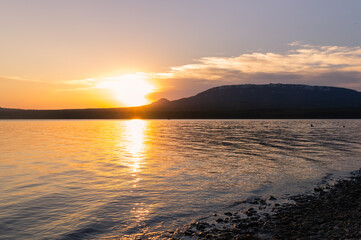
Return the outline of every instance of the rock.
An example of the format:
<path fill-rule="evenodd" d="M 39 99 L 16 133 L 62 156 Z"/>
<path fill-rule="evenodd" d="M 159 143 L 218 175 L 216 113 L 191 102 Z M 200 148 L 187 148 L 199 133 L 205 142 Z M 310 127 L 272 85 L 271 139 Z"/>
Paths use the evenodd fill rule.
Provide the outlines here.
<path fill-rule="evenodd" d="M 188 229 L 183 233 L 187 236 L 192 236 L 194 233 L 192 230 Z"/>
<path fill-rule="evenodd" d="M 225 221 L 221 218 L 219 218 L 215 221 L 218 223 L 224 222 Z"/>
<path fill-rule="evenodd" d="M 205 222 L 196 222 L 196 223 L 192 225 L 198 230 L 203 230 L 211 226 L 207 223 Z"/>
<path fill-rule="evenodd" d="M 251 216 L 255 214 L 256 213 L 258 212 L 253 208 L 250 208 L 246 210 L 245 213 L 247 216 Z"/>
<path fill-rule="evenodd" d="M 258 204 L 261 199 L 259 196 L 252 196 L 248 197 L 244 202 L 243 200 L 243 203 Z"/>
<path fill-rule="evenodd" d="M 231 216 L 234 215 L 230 212 L 227 212 L 223 214 L 227 216 Z"/>
<path fill-rule="evenodd" d="M 278 199 L 276 198 L 272 195 L 270 195 L 268 199 L 269 200 L 273 201 Z"/>

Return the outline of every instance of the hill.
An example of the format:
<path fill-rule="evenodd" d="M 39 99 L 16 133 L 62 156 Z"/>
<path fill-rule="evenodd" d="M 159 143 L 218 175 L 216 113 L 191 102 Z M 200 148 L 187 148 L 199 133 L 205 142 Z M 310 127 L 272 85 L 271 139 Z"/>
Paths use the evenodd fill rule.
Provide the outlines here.
<path fill-rule="evenodd" d="M 361 93 L 354 90 L 342 88 L 317 86 L 285 84 L 269 84 L 267 85 L 234 85 L 222 86 L 209 89 L 194 96 L 173 101 L 168 103 L 170 108 L 187 109 L 191 109 L 199 111 L 228 110 L 232 111 L 237 110 L 264 109 L 315 109 L 346 108 L 361 107 Z"/>

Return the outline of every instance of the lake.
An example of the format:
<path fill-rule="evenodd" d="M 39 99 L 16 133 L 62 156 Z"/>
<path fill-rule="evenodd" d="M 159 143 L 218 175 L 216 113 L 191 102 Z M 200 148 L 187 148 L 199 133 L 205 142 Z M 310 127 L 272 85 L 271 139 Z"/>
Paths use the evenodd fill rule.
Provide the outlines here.
<path fill-rule="evenodd" d="M 107 239 L 139 236 L 161 238 L 164 234 L 192 221 L 224 210 L 250 196 L 283 196 L 308 192 L 323 179 L 330 179 L 344 176 L 361 167 L 361 120 L 34 120 L 0 121 L 0 239 Z"/>

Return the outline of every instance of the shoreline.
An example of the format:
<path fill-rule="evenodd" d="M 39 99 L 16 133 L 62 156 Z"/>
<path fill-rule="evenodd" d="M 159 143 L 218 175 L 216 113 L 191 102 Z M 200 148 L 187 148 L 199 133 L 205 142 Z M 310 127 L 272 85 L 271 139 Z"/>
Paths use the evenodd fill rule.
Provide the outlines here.
<path fill-rule="evenodd" d="M 209 221 L 197 221 L 178 229 L 174 233 L 170 232 L 169 238 L 182 240 L 189 239 L 361 239 L 361 169 L 351 173 L 349 178 L 336 180 L 333 185 L 327 184 L 314 188 L 313 194 L 302 194 L 288 197 L 288 202 L 280 203 L 272 195 L 268 199 L 256 198 L 250 198 L 241 203 L 248 204 L 249 208 L 245 210 L 241 210 L 213 215 L 213 220 Z"/>

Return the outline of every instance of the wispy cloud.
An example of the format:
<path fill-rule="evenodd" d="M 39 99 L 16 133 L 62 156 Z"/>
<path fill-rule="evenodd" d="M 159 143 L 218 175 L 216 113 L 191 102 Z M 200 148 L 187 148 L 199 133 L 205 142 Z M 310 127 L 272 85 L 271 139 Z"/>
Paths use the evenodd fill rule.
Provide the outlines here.
<path fill-rule="evenodd" d="M 73 85 L 79 85 L 88 86 L 90 87 L 95 85 L 96 83 L 97 85 L 98 80 L 94 78 L 86 78 L 88 79 L 75 80 L 71 80 L 63 82 L 66 84 Z"/>
<path fill-rule="evenodd" d="M 177 77 L 184 76 L 200 77 L 214 79 L 218 77 L 222 77 L 224 70 L 230 70 L 245 73 L 286 73 L 309 72 L 346 71 L 361 71 L 361 47 L 331 46 L 317 46 L 302 44 L 298 42 L 289 44 L 294 48 L 284 53 L 260 52 L 256 52 L 249 54 L 244 54 L 234 57 L 206 57 L 199 59 L 196 64 L 191 64 L 170 68 L 173 75 Z"/>
<path fill-rule="evenodd" d="M 12 80 L 24 82 L 37 83 L 41 83 L 41 81 L 33 80 L 19 77 L 15 76 L 6 76 L 2 75 L 4 76 L 0 76 L 0 80 L 7 81 Z"/>

